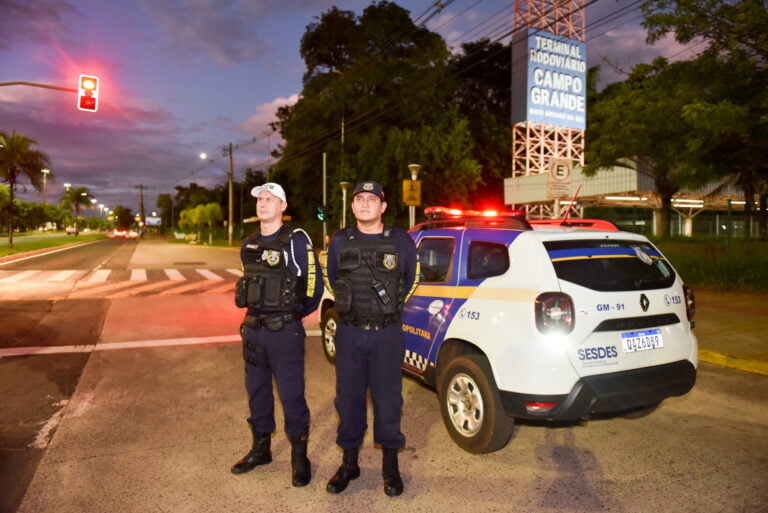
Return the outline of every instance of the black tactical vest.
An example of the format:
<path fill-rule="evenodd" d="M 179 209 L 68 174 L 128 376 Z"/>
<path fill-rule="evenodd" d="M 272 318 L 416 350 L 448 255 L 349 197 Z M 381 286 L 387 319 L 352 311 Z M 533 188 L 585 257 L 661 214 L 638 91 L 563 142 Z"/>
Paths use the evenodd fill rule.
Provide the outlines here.
<path fill-rule="evenodd" d="M 276 239 L 271 242 L 264 242 L 260 233 L 250 238 L 246 243 L 243 255 L 245 272 L 244 279 L 244 287 L 246 294 L 246 307 L 268 312 L 291 312 L 294 305 L 301 303 L 301 286 L 300 279 L 291 273 L 288 266 L 288 260 L 290 256 L 290 246 L 293 235 L 293 229 L 284 224 L 279 231 Z"/>
<path fill-rule="evenodd" d="M 335 300 L 335 307 L 343 321 L 352 324 L 370 323 L 388 324 L 397 320 L 399 312 L 399 300 L 401 296 L 403 284 L 402 271 L 398 256 L 397 243 L 391 234 L 392 226 L 384 225 L 383 238 L 367 239 L 355 237 L 354 226 L 344 229 L 347 239 L 339 251 L 338 258 L 339 275 L 334 286 Z"/>

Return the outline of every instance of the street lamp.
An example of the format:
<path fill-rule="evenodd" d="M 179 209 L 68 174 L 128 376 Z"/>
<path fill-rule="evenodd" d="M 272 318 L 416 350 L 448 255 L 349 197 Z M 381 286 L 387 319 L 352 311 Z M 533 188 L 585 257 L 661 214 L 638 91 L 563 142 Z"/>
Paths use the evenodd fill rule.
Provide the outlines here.
<path fill-rule="evenodd" d="M 50 172 L 50 170 L 48 169 L 43 169 L 42 168 L 41 173 L 43 173 L 43 204 L 47 203 L 46 202 L 46 190 L 47 176 Z"/>
<path fill-rule="evenodd" d="M 342 213 L 342 220 L 341 229 L 344 229 L 346 226 L 346 203 L 347 189 L 351 182 L 345 181 L 341 181 L 340 185 L 342 189 L 342 206 L 343 204 Z"/>
<path fill-rule="evenodd" d="M 411 173 L 411 177 L 412 181 L 416 181 L 418 176 L 419 171 L 421 167 L 419 164 L 409 164 L 408 167 Z M 411 229 L 415 224 L 415 206 L 410 204 L 409 209 L 409 220 Z"/>

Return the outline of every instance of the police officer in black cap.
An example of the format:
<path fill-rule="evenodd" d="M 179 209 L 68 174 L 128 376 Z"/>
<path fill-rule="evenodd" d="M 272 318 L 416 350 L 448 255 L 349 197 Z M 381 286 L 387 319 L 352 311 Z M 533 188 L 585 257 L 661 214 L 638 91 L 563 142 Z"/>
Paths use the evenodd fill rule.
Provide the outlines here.
<path fill-rule="evenodd" d="M 238 281 L 236 292 L 237 307 L 247 307 L 247 312 L 241 331 L 245 364 L 245 384 L 249 400 L 250 415 L 248 420 L 253 436 L 252 449 L 230 469 L 233 473 L 240 474 L 272 461 L 270 446 L 271 433 L 275 431 L 274 404 L 272 378 L 274 378 L 285 415 L 285 431 L 291 442 L 292 486 L 304 486 L 311 481 L 311 468 L 307 453 L 310 413 L 305 399 L 304 362 L 305 331 L 301 319 L 316 309 L 322 296 L 322 275 L 309 237 L 303 230 L 293 229 L 282 222 L 282 216 L 287 206 L 285 192 L 279 184 L 267 183 L 252 189 L 251 193 L 257 200 L 256 212 L 260 222 L 259 228 L 240 248 L 245 277 Z"/>
<path fill-rule="evenodd" d="M 383 223 L 382 216 L 387 207 L 381 185 L 374 181 L 365 181 L 358 184 L 353 192 L 352 207 L 357 223 L 335 233 L 329 243 L 327 263 L 327 286 L 335 296 L 335 307 L 340 319 L 336 334 L 336 394 L 335 405 L 340 418 L 336 442 L 343 450 L 343 463 L 327 485 L 329 493 L 342 493 L 352 479 L 359 477 L 358 453 L 367 427 L 367 390 L 370 389 L 374 407 L 374 441 L 384 449 L 382 469 L 385 493 L 389 496 L 401 495 L 404 488 L 398 465 L 398 450 L 405 445 L 405 438 L 399 428 L 403 402 L 401 367 L 405 352 L 405 343 L 401 325 L 402 306 L 415 289 L 418 279 L 418 261 L 415 245 L 408 233 L 399 228 Z"/>

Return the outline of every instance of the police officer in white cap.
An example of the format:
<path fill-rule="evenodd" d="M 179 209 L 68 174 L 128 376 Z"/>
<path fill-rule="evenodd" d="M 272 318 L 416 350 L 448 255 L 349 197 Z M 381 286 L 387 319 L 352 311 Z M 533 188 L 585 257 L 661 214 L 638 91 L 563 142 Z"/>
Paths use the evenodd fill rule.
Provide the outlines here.
<path fill-rule="evenodd" d="M 247 420 L 253 435 L 252 449 L 230 469 L 234 474 L 241 474 L 272 461 L 270 446 L 271 435 L 275 430 L 273 376 L 284 411 L 285 431 L 291 442 L 292 486 L 305 486 L 311 481 L 311 466 L 307 454 L 310 413 L 305 399 L 304 362 L 305 331 L 301 319 L 316 309 L 322 296 L 322 274 L 309 237 L 302 229 L 293 229 L 282 221 L 283 212 L 287 209 L 286 194 L 278 183 L 266 183 L 252 189 L 251 194 L 257 199 L 256 212 L 261 224 L 254 234 L 242 243 L 241 254 L 244 276 L 237 282 L 235 304 L 248 309 L 241 329 L 245 367 L 245 384 L 248 395 L 250 415 Z"/>

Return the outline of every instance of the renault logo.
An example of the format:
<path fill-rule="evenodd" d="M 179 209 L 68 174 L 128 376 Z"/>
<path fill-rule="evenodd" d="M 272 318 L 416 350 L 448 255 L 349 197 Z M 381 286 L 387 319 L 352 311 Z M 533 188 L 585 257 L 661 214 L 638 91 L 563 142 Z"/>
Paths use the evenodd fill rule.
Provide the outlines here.
<path fill-rule="evenodd" d="M 649 300 L 645 294 L 641 294 L 640 299 L 640 305 L 644 313 L 648 310 L 649 304 Z"/>

